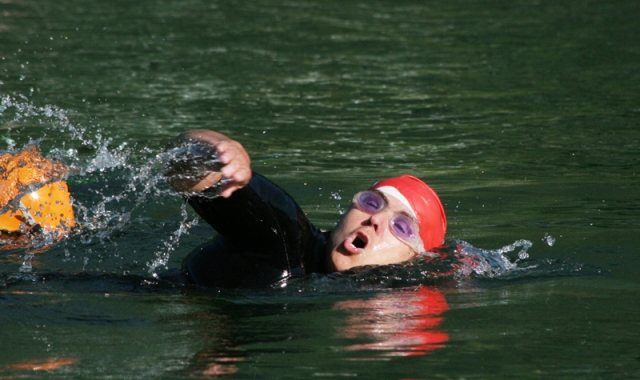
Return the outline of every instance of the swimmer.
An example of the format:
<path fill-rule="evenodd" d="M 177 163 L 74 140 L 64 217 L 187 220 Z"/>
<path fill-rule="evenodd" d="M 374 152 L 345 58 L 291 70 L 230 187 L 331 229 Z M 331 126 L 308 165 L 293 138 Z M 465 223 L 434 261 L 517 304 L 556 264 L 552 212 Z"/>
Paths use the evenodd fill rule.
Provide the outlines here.
<path fill-rule="evenodd" d="M 183 269 L 191 281 L 199 285 L 229 287 L 285 286 L 288 279 L 312 273 L 331 273 L 365 266 L 403 263 L 419 256 L 430 258 L 438 255 L 429 252 L 443 244 L 446 230 L 446 215 L 437 194 L 426 184 L 413 176 L 403 175 L 378 181 L 368 189 L 356 194 L 348 211 L 332 231 L 322 231 L 313 225 L 290 195 L 269 180 L 252 170 L 250 157 L 242 144 L 220 133 L 208 130 L 193 130 L 182 134 L 169 144 L 168 150 L 183 146 L 185 154 L 171 160 L 167 165 L 166 176 L 171 186 L 183 195 L 198 214 L 218 232 L 218 236 L 210 242 L 192 252 L 184 261 Z"/>
<path fill-rule="evenodd" d="M 55 238 L 61 238 L 68 235 L 69 231 L 75 226 L 75 219 L 70 194 L 64 178 L 68 172 L 68 168 L 64 165 L 42 157 L 33 144 L 23 150 L 14 154 L 8 153 L 0 155 L 0 248 L 15 248 L 29 245 L 34 234 L 41 232 Z"/>

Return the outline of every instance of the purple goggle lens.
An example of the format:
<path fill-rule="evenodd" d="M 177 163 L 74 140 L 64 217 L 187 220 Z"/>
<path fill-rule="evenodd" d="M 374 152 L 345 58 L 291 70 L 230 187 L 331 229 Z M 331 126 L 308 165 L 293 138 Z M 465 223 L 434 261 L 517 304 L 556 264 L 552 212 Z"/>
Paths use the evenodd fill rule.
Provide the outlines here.
<path fill-rule="evenodd" d="M 413 219 L 406 215 L 402 214 L 394 214 L 390 220 L 390 229 L 393 235 L 402 241 L 413 246 L 417 239 L 419 227 Z M 387 201 L 380 193 L 373 191 L 364 191 L 355 195 L 354 202 L 358 209 L 368 214 L 374 214 L 379 212 L 388 207 Z"/>

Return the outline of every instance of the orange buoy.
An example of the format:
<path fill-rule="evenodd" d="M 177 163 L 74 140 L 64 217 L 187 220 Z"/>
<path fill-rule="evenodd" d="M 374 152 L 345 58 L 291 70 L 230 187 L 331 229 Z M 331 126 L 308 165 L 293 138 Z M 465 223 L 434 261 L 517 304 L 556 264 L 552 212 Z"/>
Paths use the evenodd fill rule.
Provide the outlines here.
<path fill-rule="evenodd" d="M 66 182 L 62 179 L 69 169 L 65 166 L 42 157 L 34 145 L 32 145 L 15 154 L 7 153 L 0 157 L 0 230 L 16 234 L 23 234 L 37 226 L 47 232 L 67 233 L 75 225 L 75 220 L 71 198 Z"/>

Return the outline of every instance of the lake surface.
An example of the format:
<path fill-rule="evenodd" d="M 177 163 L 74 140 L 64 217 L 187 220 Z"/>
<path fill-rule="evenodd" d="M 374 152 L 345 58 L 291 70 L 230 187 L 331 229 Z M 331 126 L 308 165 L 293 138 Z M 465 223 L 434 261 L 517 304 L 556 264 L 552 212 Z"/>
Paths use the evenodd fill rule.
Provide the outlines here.
<path fill-rule="evenodd" d="M 36 140 L 43 154 L 77 169 L 68 179 L 80 225 L 71 237 L 48 248 L 0 249 L 0 377 L 6 378 L 290 378 L 329 377 L 445 379 L 541 378 L 624 379 L 640 377 L 640 283 L 637 273 L 640 262 L 640 67 L 640 3 L 625 1 L 374 1 L 347 3 L 336 1 L 175 1 L 111 2 L 2 0 L 0 10 L 0 152 L 16 151 Z M 213 128 L 241 141 L 252 155 L 253 168 L 290 191 L 317 226 L 331 228 L 356 192 L 385 177 L 407 172 L 426 180 L 440 195 L 448 216 L 448 239 L 483 257 L 508 258 L 510 265 L 492 263 L 494 270 L 433 284 L 312 276 L 282 289 L 246 290 L 183 288 L 156 280 L 153 275 L 180 266 L 182 258 L 214 233 L 163 182 L 160 151 L 173 136 L 192 128 Z"/>

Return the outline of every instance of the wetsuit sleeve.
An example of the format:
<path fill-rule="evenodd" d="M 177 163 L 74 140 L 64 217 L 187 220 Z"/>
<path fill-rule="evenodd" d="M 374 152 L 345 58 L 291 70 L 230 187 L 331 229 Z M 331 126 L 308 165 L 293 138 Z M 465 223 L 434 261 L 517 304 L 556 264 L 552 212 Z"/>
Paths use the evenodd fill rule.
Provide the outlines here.
<path fill-rule="evenodd" d="M 249 184 L 233 193 L 230 198 L 215 198 L 207 197 L 206 190 L 202 196 L 189 197 L 188 202 L 201 217 L 216 230 L 232 248 L 246 260 L 249 256 L 273 269 L 285 271 L 290 275 L 322 271 L 320 267 L 326 236 L 310 222 L 293 198 L 281 188 L 261 175 L 254 172 Z"/>

